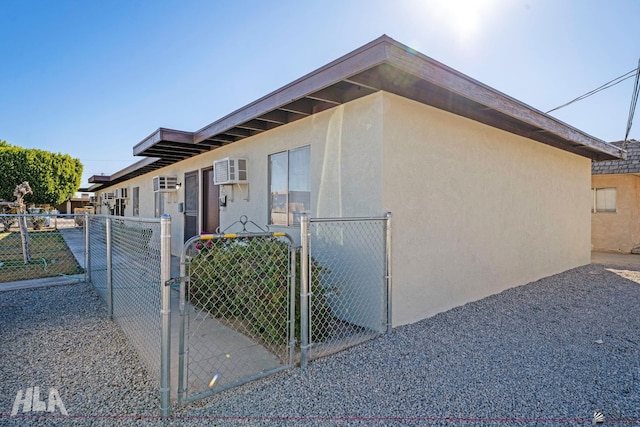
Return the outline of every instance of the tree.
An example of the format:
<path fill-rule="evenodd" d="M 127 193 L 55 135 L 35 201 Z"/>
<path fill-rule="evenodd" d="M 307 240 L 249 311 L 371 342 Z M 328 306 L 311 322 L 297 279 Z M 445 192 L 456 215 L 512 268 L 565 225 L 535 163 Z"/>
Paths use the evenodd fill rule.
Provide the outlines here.
<path fill-rule="evenodd" d="M 22 216 L 17 219 L 20 227 L 21 237 L 23 252 L 24 263 L 27 264 L 31 262 L 30 247 L 30 241 L 27 226 L 27 222 L 26 217 Z M 28 194 L 33 194 L 30 186 L 28 182 L 24 182 L 16 187 L 13 194 L 16 198 L 16 202 L 14 204 L 18 214 L 24 214 L 25 212 L 24 196 Z"/>
<path fill-rule="evenodd" d="M 81 161 L 66 154 L 48 152 L 44 150 L 23 148 L 11 145 L 0 139 L 0 199 L 10 200 L 14 197 L 13 193 L 17 185 L 22 182 L 29 182 L 33 193 L 29 198 L 30 202 L 36 204 L 48 204 L 56 206 L 70 199 L 79 188 L 83 169 Z"/>

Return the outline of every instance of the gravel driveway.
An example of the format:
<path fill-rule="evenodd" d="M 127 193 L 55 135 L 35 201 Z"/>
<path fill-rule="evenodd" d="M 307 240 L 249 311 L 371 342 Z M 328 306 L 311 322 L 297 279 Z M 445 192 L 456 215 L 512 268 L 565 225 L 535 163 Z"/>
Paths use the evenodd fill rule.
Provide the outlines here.
<path fill-rule="evenodd" d="M 154 383 L 116 326 L 106 319 L 106 311 L 91 287 L 83 284 L 24 291 L 0 292 L 0 425 L 284 425 L 291 426 L 376 425 L 409 426 L 420 425 L 544 425 L 590 425 L 594 411 L 602 411 L 606 425 L 640 424 L 640 271 L 591 264 L 462 306 L 412 325 L 395 328 L 391 334 L 327 358 L 314 361 L 306 369 L 295 369 L 215 396 L 185 409 L 174 410 L 174 416 L 165 423 L 158 419 L 158 398 Z M 65 417 L 59 411 L 37 418 L 33 412 L 10 416 L 17 391 L 36 386 L 44 390 L 57 389 L 69 415 Z"/>

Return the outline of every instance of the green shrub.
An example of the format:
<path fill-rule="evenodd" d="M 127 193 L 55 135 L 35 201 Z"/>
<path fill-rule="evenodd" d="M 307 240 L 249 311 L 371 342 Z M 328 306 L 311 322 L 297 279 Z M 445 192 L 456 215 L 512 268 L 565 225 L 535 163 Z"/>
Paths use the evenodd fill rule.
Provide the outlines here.
<path fill-rule="evenodd" d="M 244 238 L 240 239 L 217 239 L 197 242 L 198 250 L 191 262 L 189 299 L 192 304 L 204 309 L 216 318 L 242 325 L 264 344 L 272 348 L 286 346 L 289 326 L 288 320 L 289 292 L 289 245 L 275 238 Z M 314 308 L 324 310 L 326 315 L 313 318 L 317 322 L 328 322 L 331 316 L 324 299 L 324 291 L 320 283 L 321 267 L 313 261 L 314 267 L 310 285 L 314 300 Z M 295 322 L 295 336 L 300 338 L 300 258 L 299 253 L 296 257 Z M 316 330 L 327 331 L 328 329 L 316 324 Z M 314 335 L 314 339 L 321 339 L 321 336 Z"/>

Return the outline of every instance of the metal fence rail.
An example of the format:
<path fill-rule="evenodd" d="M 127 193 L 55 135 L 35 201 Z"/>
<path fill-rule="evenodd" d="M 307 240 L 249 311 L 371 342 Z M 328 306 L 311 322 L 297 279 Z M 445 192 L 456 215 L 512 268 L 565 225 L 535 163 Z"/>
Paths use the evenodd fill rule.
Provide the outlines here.
<path fill-rule="evenodd" d="M 390 289 L 391 285 L 390 264 L 390 213 L 382 218 L 337 218 L 325 219 L 304 217 L 301 228 L 303 253 L 303 277 L 302 296 L 302 327 L 301 360 L 303 367 L 307 360 L 324 356 L 350 347 L 387 332 L 391 326 Z"/>
<path fill-rule="evenodd" d="M 83 215 L 39 214 L 0 214 L 0 282 L 7 282 L 59 276 L 76 275 L 84 272 L 82 255 L 84 238 L 84 224 Z M 18 222 L 26 220 L 26 246 L 23 242 L 23 238 Z M 75 254 L 70 245 L 77 249 Z"/>
<path fill-rule="evenodd" d="M 284 233 L 240 233 L 197 236 L 186 242 L 181 258 L 182 278 L 180 296 L 181 325 L 179 355 L 178 403 L 183 404 L 279 371 L 291 367 L 294 361 L 295 293 L 295 250 L 292 239 Z"/>

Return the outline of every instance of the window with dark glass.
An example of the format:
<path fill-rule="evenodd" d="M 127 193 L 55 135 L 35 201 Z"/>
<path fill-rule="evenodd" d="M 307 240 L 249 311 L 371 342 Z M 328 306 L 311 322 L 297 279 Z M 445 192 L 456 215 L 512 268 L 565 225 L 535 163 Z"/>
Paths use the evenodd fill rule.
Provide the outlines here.
<path fill-rule="evenodd" d="M 139 217 L 139 187 L 134 187 L 132 191 L 132 204 L 133 216 L 137 217 L 138 215 Z"/>

